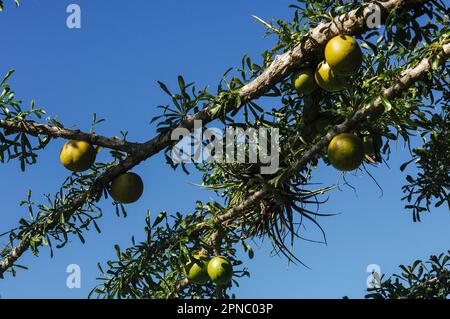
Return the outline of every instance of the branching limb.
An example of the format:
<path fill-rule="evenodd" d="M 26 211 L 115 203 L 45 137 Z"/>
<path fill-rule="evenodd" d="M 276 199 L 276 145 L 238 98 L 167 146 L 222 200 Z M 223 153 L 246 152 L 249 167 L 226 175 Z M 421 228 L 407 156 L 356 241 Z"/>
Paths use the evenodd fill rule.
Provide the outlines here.
<path fill-rule="evenodd" d="M 365 107 L 356 112 L 353 117 L 331 129 L 324 137 L 307 152 L 300 157 L 283 175 L 284 180 L 294 176 L 318 154 L 323 148 L 327 146 L 333 137 L 338 134 L 352 130 L 358 123 L 367 119 L 371 115 L 384 109 L 384 104 L 380 96 L 372 104 Z M 382 96 L 387 99 L 394 99 L 400 95 L 422 77 L 433 69 L 431 58 L 424 58 L 418 65 L 403 72 L 397 83 L 383 91 Z M 240 217 L 249 211 L 263 199 L 270 194 L 272 187 L 276 181 L 274 179 L 268 182 L 268 185 L 257 191 L 243 201 L 238 205 L 228 210 L 228 212 L 218 217 L 218 220 L 224 225 L 231 221 Z M 439 63 L 444 63 L 450 56 L 450 44 L 442 45 L 442 52 L 440 56 Z M 200 233 L 203 229 L 207 228 L 208 223 L 203 223 L 198 225 L 193 233 Z M 187 279 L 183 279 L 177 286 L 177 289 L 183 290 L 188 284 Z"/>
<path fill-rule="evenodd" d="M 331 38 L 339 34 L 346 34 L 357 35 L 367 30 L 366 20 L 371 11 L 367 5 L 335 18 L 330 22 L 321 24 L 310 31 L 308 36 L 302 39 L 294 49 L 276 57 L 272 64 L 256 79 L 242 87 L 237 93 L 240 97 L 241 105 L 262 96 L 269 91 L 278 83 L 282 81 L 300 65 L 304 64 L 313 55 L 320 51 Z M 54 229 L 63 214 L 69 217 L 85 204 L 87 200 L 98 199 L 103 189 L 117 176 L 121 173 L 129 170 L 172 144 L 171 134 L 176 127 L 140 145 L 136 150 L 117 165 L 108 170 L 97 179 L 88 190 L 76 198 L 63 210 L 57 211 L 45 230 Z M 312 159 L 329 141 L 333 135 L 350 129 L 358 122 L 380 107 L 381 102 L 377 102 L 372 106 L 357 112 L 353 118 L 336 127 L 331 131 L 317 144 L 306 153 L 286 172 L 285 177 L 292 176 Z M 271 181 L 267 186 L 251 194 L 249 198 L 220 216 L 220 222 L 225 223 L 229 220 L 240 216 L 269 193 L 271 188 L 275 181 Z M 406 78 L 401 80 L 399 84 L 385 91 L 386 98 L 392 98 L 410 85 L 429 70 L 430 62 L 426 61 L 405 75 Z M 39 229 L 34 229 L 14 248 L 10 252 L 0 264 L 0 276 L 11 267 L 14 263 L 30 246 L 30 239 L 34 233 L 39 233 Z M 194 120 L 202 120 L 203 124 L 209 123 L 219 116 L 214 110 L 218 105 L 210 105 L 193 115 L 187 116 L 176 128 L 194 129 Z M 407 7 L 417 2 L 410 0 L 391 0 L 383 2 L 375 2 L 386 11 L 390 11 L 402 5 Z M 227 113 L 239 106 L 235 102 L 222 106 Z M 199 224 L 198 231 L 202 230 L 206 225 Z"/>
<path fill-rule="evenodd" d="M 37 122 L 22 120 L 24 121 L 0 120 L 0 127 L 9 133 L 18 133 L 20 132 L 29 134 L 33 136 L 45 135 L 54 138 L 60 138 L 84 141 L 107 148 L 125 152 L 128 153 L 132 153 L 140 147 L 140 143 L 134 143 L 121 140 L 117 138 L 111 138 L 91 133 L 86 133 L 79 130 L 71 130 L 53 125 L 37 123 Z"/>

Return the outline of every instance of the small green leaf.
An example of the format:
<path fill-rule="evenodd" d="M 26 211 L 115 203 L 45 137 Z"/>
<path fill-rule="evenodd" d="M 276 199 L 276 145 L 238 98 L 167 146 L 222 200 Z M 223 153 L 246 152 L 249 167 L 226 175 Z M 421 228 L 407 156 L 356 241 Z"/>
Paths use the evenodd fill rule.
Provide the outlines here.
<path fill-rule="evenodd" d="M 382 102 L 385 108 L 385 111 L 391 111 L 393 107 L 391 102 L 386 98 L 382 95 L 380 95 L 381 102 Z"/>

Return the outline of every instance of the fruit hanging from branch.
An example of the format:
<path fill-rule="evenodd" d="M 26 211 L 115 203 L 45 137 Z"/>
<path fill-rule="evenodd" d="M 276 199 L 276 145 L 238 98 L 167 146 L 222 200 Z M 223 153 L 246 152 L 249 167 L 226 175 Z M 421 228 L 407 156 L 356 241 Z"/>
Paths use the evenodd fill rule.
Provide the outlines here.
<path fill-rule="evenodd" d="M 24 202 L 32 213 L 29 221 L 22 219 L 19 225 L 7 233 L 9 237 L 0 253 L 0 279 L 7 271 L 15 275 L 20 258 L 30 251 L 36 255 L 43 246 L 56 241 L 62 248 L 76 233 L 84 243 L 82 234 L 101 213 L 103 193 L 108 191 L 116 203 L 128 204 L 136 201 L 143 195 L 143 182 L 137 174 L 127 172 L 149 158 L 163 152 L 172 168 L 179 167 L 167 156 L 175 141 L 170 137 L 180 129 L 195 134 L 198 119 L 205 125 L 219 120 L 221 126 L 243 129 L 266 128 L 279 130 L 282 149 L 269 157 L 281 155 L 281 170 L 264 177 L 258 169 L 264 162 L 262 156 L 254 163 L 250 161 L 198 163 L 194 166 L 203 174 L 202 185 L 222 198 L 211 202 L 196 201 L 194 211 L 169 214 L 162 210 L 154 222 L 148 212 L 145 222 L 145 239 L 124 250 L 115 244 L 117 259 L 109 262 L 107 272 L 100 268 L 102 284 L 90 292 L 106 298 L 229 298 L 227 291 L 238 277 L 249 276 L 248 271 L 235 268 L 242 264 L 235 248 L 240 242 L 251 259 L 254 253 L 245 241 L 253 238 L 267 241 L 290 260 L 302 261 L 293 254 L 295 240 L 307 238 L 297 226 L 311 220 L 322 230 L 317 216 L 328 215 L 318 213 L 324 198 L 319 198 L 335 186 L 316 188 L 314 181 L 319 159 L 341 171 L 356 170 L 364 161 L 375 164 L 384 161 L 380 154 L 390 154 L 390 142 L 402 137 L 406 143 L 417 131 L 427 141 L 411 152 L 411 160 L 402 165 L 401 171 L 410 163 L 417 164 L 418 174 L 407 178 L 408 183 L 402 189 L 415 221 L 436 202 L 436 207 L 445 203 L 447 193 L 448 99 L 448 64 L 450 49 L 446 20 L 448 9 L 434 1 L 389 0 L 376 2 L 389 17 L 386 26 L 378 31 L 369 26 L 367 12 L 371 4 L 364 1 L 318 1 L 297 0 L 303 4 L 297 7 L 293 21 L 263 22 L 269 34 L 278 37 L 275 47 L 264 50 L 262 64 L 258 65 L 245 55 L 239 68 L 229 69 L 221 79 L 216 92 L 207 89 L 199 90 L 194 82 L 188 83 L 179 75 L 177 92 L 158 81 L 162 90 L 170 96 L 170 102 L 160 107 L 164 112 L 155 116 L 157 135 L 147 136 L 142 143 L 128 141 L 126 131 L 121 130 L 122 138 L 113 138 L 66 128 L 53 117 L 45 123 L 35 122 L 45 111 L 34 107 L 23 109 L 6 82 L 10 72 L 0 84 L 0 157 L 0 162 L 19 158 L 22 170 L 36 162 L 38 151 L 57 138 L 72 140 L 61 150 L 61 163 L 75 173 L 94 168 L 89 174 L 72 174 L 52 197 L 46 195 L 45 202 L 34 214 L 31 198 Z M 110 150 L 114 158 L 106 163 L 95 163 L 96 151 L 100 146 Z M 349 35 L 361 36 L 361 46 L 367 54 L 362 72 L 363 55 L 358 43 Z M 397 288 L 388 282 L 387 293 L 398 297 Z M 253 143 L 248 135 L 249 143 L 243 144 L 246 157 Z M 429 298 L 435 294 L 427 288 L 424 295 Z M 269 109 L 259 103 L 260 99 L 271 104 Z M 215 259 L 199 252 L 214 252 Z M 93 126 L 100 122 L 94 113 Z M 379 297 L 386 296 L 386 291 L 380 291 Z M 398 291 L 405 293 L 403 285 Z M 300 96 L 292 96 L 295 90 Z"/>
<path fill-rule="evenodd" d="M 230 262 L 226 257 L 222 256 L 217 256 L 210 260 L 207 267 L 207 271 L 210 278 L 212 282 L 218 285 L 228 285 L 231 281 L 233 274 L 233 268 Z"/>
<path fill-rule="evenodd" d="M 60 153 L 60 160 L 64 167 L 72 171 L 77 172 L 82 172 L 87 170 L 94 164 L 96 157 L 97 152 L 95 148 L 89 143 L 84 141 L 77 141 L 71 140 L 65 143 Z"/>
<path fill-rule="evenodd" d="M 292 83 L 293 87 L 298 91 L 296 92 L 307 95 L 313 93 L 318 87 L 314 77 L 314 70 L 309 68 L 303 68 L 305 69 L 301 69 L 293 74 L 291 78 Z"/>
<path fill-rule="evenodd" d="M 357 71 L 361 65 L 362 61 L 362 53 L 360 48 L 356 40 L 349 36 L 345 35 L 340 35 L 331 39 L 327 44 L 325 50 L 325 60 L 330 67 L 336 75 L 347 76 L 354 75 Z"/>
<path fill-rule="evenodd" d="M 203 254 L 194 254 L 194 259 L 187 263 L 186 267 L 183 269 L 186 277 L 190 283 L 199 284 L 204 284 L 209 281 L 209 277 L 207 269 L 208 265 L 208 257 Z"/>
<path fill-rule="evenodd" d="M 364 145 L 361 139 L 357 136 L 351 133 L 343 133 L 335 136 L 331 141 L 328 147 L 327 153 L 328 159 L 332 166 L 339 170 L 344 171 L 351 171 L 359 167 L 363 161 L 364 157 Z"/>
<path fill-rule="evenodd" d="M 337 92 L 342 90 L 346 88 L 347 84 L 344 78 L 337 75 L 334 72 L 326 62 L 322 61 L 318 66 L 315 72 L 315 79 L 318 85 L 324 90 L 330 92 Z"/>
<path fill-rule="evenodd" d="M 112 197 L 115 201 L 123 204 L 127 204 L 135 202 L 140 198 L 143 192 L 144 185 L 140 176 L 132 172 L 128 172 L 120 175 L 114 179 L 111 185 L 110 193 Z"/>

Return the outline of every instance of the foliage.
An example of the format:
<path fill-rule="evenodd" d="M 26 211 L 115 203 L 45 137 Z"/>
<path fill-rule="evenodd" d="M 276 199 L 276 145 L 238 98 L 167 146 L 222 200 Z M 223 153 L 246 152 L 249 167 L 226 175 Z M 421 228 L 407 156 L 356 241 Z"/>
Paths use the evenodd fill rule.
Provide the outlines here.
<path fill-rule="evenodd" d="M 0 162 L 12 160 L 18 158 L 20 161 L 22 171 L 24 171 L 26 166 L 36 163 L 37 156 L 36 151 L 43 149 L 50 141 L 50 137 L 46 136 L 39 136 L 35 138 L 37 142 L 30 141 L 29 135 L 25 133 L 18 133 L 6 131 L 0 133 Z M 6 82 L 14 72 L 13 70 L 6 75 L 0 83 L 0 90 L 2 90 L 0 97 L 0 114 L 2 121 L 6 120 L 18 122 L 28 120 L 41 119 L 45 112 L 43 109 L 36 108 L 33 100 L 28 110 L 23 110 L 21 101 L 15 99 L 15 94 Z M 49 121 L 58 126 L 61 125 L 54 119 L 49 119 Z"/>
<path fill-rule="evenodd" d="M 403 271 L 400 275 L 396 274 L 385 280 L 383 275 L 381 283 L 378 287 L 369 288 L 366 298 L 377 299 L 430 299 L 434 298 L 439 299 L 447 299 L 450 295 L 450 250 L 446 254 L 441 254 L 437 256 L 433 255 L 428 261 L 424 262 L 420 260 L 416 260 L 412 265 L 408 266 L 401 265 L 398 267 Z"/>
<path fill-rule="evenodd" d="M 193 235 L 198 224 L 203 222 L 208 215 L 220 213 L 222 207 L 218 204 L 205 204 L 197 202 L 196 210 L 192 213 L 184 216 L 180 213 L 170 216 L 165 212 L 161 212 L 152 223 L 150 219 L 150 213 L 147 214 L 145 231 L 146 235 L 146 240 L 138 244 L 132 239 L 133 246 L 122 252 L 119 246 L 115 245 L 118 261 L 108 261 L 109 269 L 105 272 L 100 265 L 98 266 L 103 276 L 99 279 L 105 282 L 90 293 L 106 298 L 198 298 L 215 297 L 217 292 L 213 284 L 201 285 L 190 285 L 184 289 L 178 288 L 183 278 L 183 265 L 193 258 L 194 253 L 203 250 L 210 256 L 215 254 L 207 240 L 214 231 L 213 225 L 208 225 L 201 237 Z M 228 233 L 220 249 L 222 253 L 227 255 L 235 267 L 243 263 L 236 259 L 234 244 L 241 242 L 250 253 L 251 249 L 238 233 L 238 229 L 229 227 L 221 230 Z M 235 272 L 235 277 L 248 276 L 248 271 L 244 268 Z"/>
<path fill-rule="evenodd" d="M 52 257 L 53 253 L 52 241 L 57 241 L 56 248 L 62 248 L 69 242 L 69 234 L 74 234 L 84 243 L 83 233 L 92 223 L 97 231 L 101 232 L 95 220 L 101 217 L 101 208 L 96 204 L 101 194 L 94 196 L 88 196 L 87 190 L 99 176 L 115 164 L 123 155 L 117 151 L 112 152 L 113 161 L 106 163 L 96 163 L 92 171 L 86 174 L 73 174 L 66 179 L 54 195 L 46 194 L 43 203 L 37 204 L 32 200 L 32 190 L 28 192 L 26 199 L 21 202 L 20 206 L 28 208 L 28 219 L 23 218 L 19 220 L 19 226 L 7 232 L 0 235 L 8 238 L 8 242 L 0 253 L 0 257 L 5 257 L 10 254 L 15 244 L 25 240 L 30 242 L 30 247 L 33 254 L 37 255 L 41 246 L 49 246 Z M 0 134 L 0 161 L 2 162 L 18 159 L 21 165 L 21 169 L 25 171 L 27 165 L 35 164 L 38 157 L 37 151 L 43 150 L 51 141 L 51 136 L 43 135 L 34 136 L 23 132 L 9 131 L 5 129 Z M 36 108 L 34 100 L 31 103 L 29 109 L 25 110 L 22 106 L 22 101 L 15 99 L 15 95 L 7 81 L 15 71 L 10 71 L 0 83 L 0 88 L 2 92 L 0 96 L 0 109 L 1 121 L 9 121 L 24 125 L 37 119 L 41 119 L 45 113 L 44 109 Z M 55 119 L 48 117 L 46 122 L 56 127 L 65 128 L 62 124 Z M 126 215 L 124 207 L 114 202 L 117 215 Z M 93 115 L 92 134 L 94 126 L 102 122 Z M 15 271 L 12 267 L 11 271 L 15 276 Z M 15 266 L 23 268 L 20 264 Z M 55 228 L 49 228 L 52 224 Z"/>
<path fill-rule="evenodd" d="M 259 63 L 244 55 L 239 67 L 228 69 L 219 81 L 216 91 L 199 89 L 179 75 L 176 90 L 159 81 L 159 86 L 169 97 L 169 103 L 161 106 L 162 114 L 152 119 L 160 139 L 192 118 L 219 119 L 223 126 L 245 129 L 262 127 L 280 130 L 280 168 L 275 174 L 265 175 L 260 173 L 261 163 L 198 163 L 193 167 L 203 173 L 202 187 L 214 191 L 221 200 L 207 203 L 197 202 L 193 212 L 170 214 L 164 211 L 155 216 L 153 223 L 148 213 L 145 223 L 145 239 L 139 243 L 132 238 L 131 247 L 125 249 L 115 246 L 117 260 L 108 261 L 106 270 L 99 264 L 101 282 L 89 295 L 101 298 L 185 298 L 230 297 L 227 287 L 217 287 L 212 284 L 200 286 L 188 284 L 183 278 L 183 266 L 199 251 L 207 252 L 210 256 L 221 254 L 227 256 L 237 268 L 234 279 L 250 275 L 236 256 L 238 243 L 251 258 L 254 254 L 249 241 L 268 240 L 272 245 L 274 254 L 281 254 L 291 262 L 303 263 L 292 251 L 297 238 L 326 244 L 326 237 L 319 218 L 334 215 L 321 212 L 322 205 L 332 198 L 329 194 L 336 186 L 325 180 L 325 186 L 314 178 L 316 170 L 328 163 L 323 150 L 299 169 L 293 169 L 298 161 L 321 141 L 330 129 L 354 116 L 356 112 L 381 99 L 385 111 L 359 122 L 353 131 L 359 135 L 376 134 L 383 138 L 383 147 L 375 157 L 367 159 L 365 165 L 377 165 L 388 160 L 394 151 L 390 146 L 401 141 L 408 146 L 418 133 L 424 144 L 411 150 L 411 160 L 401 166 L 402 171 L 414 162 L 418 169 L 417 176 L 407 175 L 408 184 L 403 187 L 408 209 L 412 209 L 414 222 L 420 220 L 420 213 L 429 210 L 432 203 L 439 206 L 449 201 L 448 118 L 449 84 L 449 62 L 442 63 L 442 46 L 450 42 L 450 33 L 448 9 L 443 1 L 430 1 L 411 10 L 398 8 L 387 14 L 384 27 L 355 35 L 364 52 L 363 68 L 349 79 L 349 86 L 342 92 L 319 91 L 313 98 L 299 94 L 292 87 L 288 78 L 281 80 L 261 96 L 261 100 L 270 102 L 271 107 L 252 99 L 243 99 L 240 94 L 245 85 L 263 75 L 279 55 L 302 45 L 312 29 L 340 15 L 361 7 L 362 3 L 344 0 L 308 1 L 296 0 L 291 21 L 268 21 L 255 17 L 265 28 L 267 36 L 276 36 L 276 46 L 262 53 Z M 125 164 L 133 156 L 111 149 L 111 162 L 97 163 L 89 173 L 69 175 L 54 196 L 46 195 L 46 204 L 35 204 L 31 198 L 31 190 L 22 205 L 30 212 L 29 220 L 21 219 L 18 227 L 4 234 L 9 239 L 0 257 L 8 257 L 17 243 L 29 241 L 32 252 L 37 254 L 41 246 L 48 245 L 51 249 L 54 240 L 61 249 L 68 241 L 71 233 L 84 242 L 83 232 L 92 226 L 100 232 L 96 222 L 103 212 L 99 201 L 108 195 L 109 182 L 98 188 L 96 183 L 115 168 Z M 36 162 L 36 152 L 45 148 L 53 137 L 48 135 L 31 136 L 26 132 L 9 132 L 5 128 L 0 133 L 0 161 L 20 159 L 22 169 Z M 22 124 L 41 118 L 46 113 L 32 102 L 29 110 L 24 110 L 6 82 L 12 73 L 1 82 L 0 111 L 1 120 Z M 433 68 L 426 76 L 412 86 L 404 89 L 398 98 L 389 100 L 380 95 L 384 89 L 395 84 L 405 71 L 418 65 L 423 58 L 431 59 Z M 416 288 L 404 288 L 399 282 L 388 280 L 371 297 L 394 297 L 407 294 Z M 406 279 L 411 287 L 424 280 L 424 267 L 420 262 L 399 278 Z M 229 214 L 263 189 L 265 195 L 254 205 L 236 214 Z M 314 67 L 323 60 L 323 53 L 307 56 L 301 67 Z M 175 169 L 180 165 L 171 160 L 172 145 L 165 149 L 166 162 Z M 433 267 L 445 267 L 449 258 L 441 257 L 431 260 Z M 320 118 L 328 120 L 326 128 L 318 129 L 313 124 Z M 123 206 L 113 202 L 117 214 L 127 216 Z M 315 226 L 322 238 L 317 239 L 311 234 L 309 225 Z M 47 122 L 59 128 L 64 125 L 49 117 Z M 428 276 L 439 276 L 438 270 L 432 269 Z M 433 296 L 449 292 L 441 287 Z M 101 122 L 94 114 L 93 126 Z M 358 173 L 366 173 L 364 165 Z M 187 172 L 187 167 L 182 163 L 182 169 Z M 250 148 L 245 146 L 246 157 Z"/>
<path fill-rule="evenodd" d="M 443 104 L 441 114 L 433 114 L 430 120 L 426 122 L 427 129 L 422 132 L 421 137 L 430 139 L 424 143 L 422 147 L 417 148 L 413 150 L 413 159 L 402 166 L 403 171 L 409 163 L 415 162 L 419 170 L 416 177 L 409 175 L 407 177 L 408 184 L 403 187 L 403 191 L 407 194 L 403 199 L 411 203 L 405 207 L 413 210 L 414 220 L 420 220 L 420 212 L 429 211 L 434 198 L 435 201 L 434 207 L 438 207 L 446 203 L 450 210 L 450 166 L 448 158 L 448 154 L 450 154 L 450 147 L 448 142 L 450 139 L 450 124 L 448 98 L 448 90 L 440 100 Z"/>

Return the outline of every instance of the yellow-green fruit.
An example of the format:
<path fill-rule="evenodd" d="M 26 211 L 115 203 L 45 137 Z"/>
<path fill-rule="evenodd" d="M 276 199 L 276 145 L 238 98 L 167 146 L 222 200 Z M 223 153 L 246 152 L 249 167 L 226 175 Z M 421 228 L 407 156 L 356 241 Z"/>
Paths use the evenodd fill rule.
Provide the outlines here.
<path fill-rule="evenodd" d="M 228 285 L 232 278 L 233 274 L 233 270 L 232 266 L 230 262 L 227 258 L 222 256 L 218 256 L 210 260 L 207 267 L 207 271 L 210 278 L 213 283 L 220 285 Z"/>
<path fill-rule="evenodd" d="M 209 276 L 207 271 L 208 261 L 207 256 L 199 254 L 193 256 L 196 258 L 192 260 L 185 266 L 184 271 L 186 277 L 190 283 L 199 284 L 204 284 L 208 282 Z"/>
<path fill-rule="evenodd" d="M 361 139 L 355 135 L 350 133 L 343 133 L 334 137 L 330 143 L 327 151 L 328 159 L 332 166 L 339 170 L 344 171 L 350 171 L 358 168 L 363 161 L 364 157 L 364 145 Z"/>
<path fill-rule="evenodd" d="M 60 153 L 60 160 L 63 165 L 68 169 L 75 172 L 80 172 L 88 170 L 94 163 L 96 158 L 96 151 L 94 147 L 89 143 L 84 141 L 76 141 L 72 140 L 65 143 Z"/>
<path fill-rule="evenodd" d="M 318 66 L 315 73 L 315 79 L 318 85 L 323 89 L 330 92 L 335 92 L 343 90 L 347 85 L 346 81 L 341 77 L 337 76 L 330 67 L 324 60 Z"/>
<path fill-rule="evenodd" d="M 356 40 L 349 36 L 345 35 L 340 35 L 331 39 L 327 44 L 325 50 L 325 59 L 328 64 L 332 69 L 336 75 L 341 75 L 345 76 L 352 75 L 358 70 L 361 65 L 362 61 L 362 53 L 360 48 Z"/>
<path fill-rule="evenodd" d="M 143 184 L 142 180 L 138 175 L 134 173 L 128 172 L 129 173 L 124 173 L 115 178 L 112 183 L 110 193 L 113 199 L 118 202 L 126 204 L 135 202 L 139 199 L 143 192 Z"/>
<path fill-rule="evenodd" d="M 310 94 L 315 91 L 318 87 L 316 81 L 315 83 L 314 74 L 314 70 L 305 68 L 298 71 L 293 74 L 291 78 L 292 84 L 295 89 L 300 93 L 305 94 Z"/>

